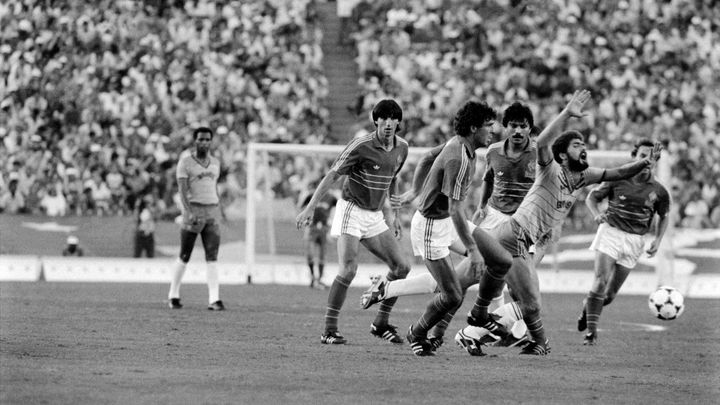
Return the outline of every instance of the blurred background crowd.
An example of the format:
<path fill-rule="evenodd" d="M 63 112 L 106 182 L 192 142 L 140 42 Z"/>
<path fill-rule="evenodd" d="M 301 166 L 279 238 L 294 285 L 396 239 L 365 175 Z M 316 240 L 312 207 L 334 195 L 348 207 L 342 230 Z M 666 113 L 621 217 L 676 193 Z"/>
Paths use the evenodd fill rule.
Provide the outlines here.
<path fill-rule="evenodd" d="M 315 10 L 319 0 L 167 1 L 9 1 L 0 3 L 0 207 L 10 213 L 43 213 L 49 215 L 127 215 L 142 201 L 152 200 L 161 216 L 177 216 L 175 166 L 180 153 L 191 145 L 191 127 L 202 124 L 216 128 L 216 151 L 224 166 L 220 189 L 227 205 L 245 196 L 245 144 L 249 141 L 317 144 L 330 142 L 331 120 L 325 104 L 329 86 L 322 70 L 322 25 Z M 357 101 L 349 106 L 363 128 L 367 128 L 367 112 L 380 97 L 399 99 L 405 113 L 403 136 L 414 146 L 433 146 L 451 136 L 451 117 L 467 98 L 483 98 L 500 111 L 517 99 L 530 105 L 540 127 L 564 106 L 564 96 L 577 88 L 589 88 L 594 94 L 590 117 L 576 124 L 586 137 L 590 149 L 627 150 L 639 136 L 664 140 L 673 172 L 672 192 L 679 226 L 720 227 L 720 150 L 718 137 L 720 105 L 720 9 L 710 0 L 511 1 L 505 0 L 357 0 L 345 33 L 354 50 L 359 73 Z M 324 163 L 290 156 L 272 160 L 267 168 L 270 187 L 277 198 L 294 198 L 323 171 Z"/>

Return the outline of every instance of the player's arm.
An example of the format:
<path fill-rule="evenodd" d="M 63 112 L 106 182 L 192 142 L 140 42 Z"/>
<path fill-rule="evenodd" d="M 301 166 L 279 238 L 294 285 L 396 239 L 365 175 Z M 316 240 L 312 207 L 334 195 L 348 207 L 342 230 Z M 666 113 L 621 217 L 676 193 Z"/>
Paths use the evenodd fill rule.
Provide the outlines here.
<path fill-rule="evenodd" d="M 183 210 L 183 214 L 189 223 L 194 220 L 194 216 L 191 208 L 189 199 L 190 197 L 188 177 L 181 177 L 177 179 L 178 185 L 178 191 Z"/>
<path fill-rule="evenodd" d="M 310 224 L 313 218 L 314 212 L 317 205 L 341 176 L 341 174 L 336 171 L 331 169 L 323 178 L 320 182 L 317 188 L 310 199 L 308 203 L 296 218 L 296 223 L 298 230 Z"/>
<path fill-rule="evenodd" d="M 603 201 L 609 194 L 611 190 L 611 185 L 606 182 L 599 187 L 590 191 L 585 201 L 588 208 L 596 223 L 600 224 L 601 223 L 606 222 L 606 213 L 600 211 L 599 207 L 599 203 Z"/>
<path fill-rule="evenodd" d="M 434 162 L 444 147 L 444 143 L 433 148 L 422 156 L 417 164 L 413 175 L 412 186 L 410 190 L 400 195 L 391 195 L 390 198 L 393 208 L 398 208 L 410 204 L 418 196 L 426 178 Z"/>
<path fill-rule="evenodd" d="M 536 141 L 538 154 L 538 164 L 543 165 L 549 164 L 553 158 L 551 147 L 554 142 L 561 134 L 565 123 L 569 118 L 574 117 L 579 118 L 588 114 L 583 111 L 584 104 L 590 99 L 590 92 L 587 90 L 579 90 L 574 93 L 566 106 L 543 130 L 539 135 Z"/>
<path fill-rule="evenodd" d="M 657 252 L 667 229 L 669 223 L 670 195 L 664 187 L 660 186 L 658 192 L 659 199 L 655 204 L 654 209 L 659 218 L 656 228 L 655 234 L 655 238 L 646 252 L 649 257 L 653 257 Z"/>
<path fill-rule="evenodd" d="M 479 196 L 479 203 L 472 218 L 472 223 L 479 224 L 483 220 L 486 215 L 487 204 L 494 189 L 494 172 L 492 168 L 489 164 L 488 166 L 478 190 Z"/>
<path fill-rule="evenodd" d="M 470 258 L 471 266 L 475 267 L 483 263 L 482 257 L 470 231 L 465 213 L 464 202 L 453 198 L 449 198 L 449 209 L 451 218 L 460 239 L 467 249 L 467 256 Z"/>

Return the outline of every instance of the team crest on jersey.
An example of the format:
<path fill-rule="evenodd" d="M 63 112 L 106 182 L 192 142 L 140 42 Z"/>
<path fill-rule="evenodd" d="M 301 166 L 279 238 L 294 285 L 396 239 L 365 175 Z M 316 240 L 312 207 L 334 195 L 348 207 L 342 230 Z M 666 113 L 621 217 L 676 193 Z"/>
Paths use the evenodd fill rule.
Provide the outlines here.
<path fill-rule="evenodd" d="M 535 173 L 536 165 L 534 161 L 532 162 L 528 162 L 525 168 L 525 177 L 534 179 L 535 177 Z"/>

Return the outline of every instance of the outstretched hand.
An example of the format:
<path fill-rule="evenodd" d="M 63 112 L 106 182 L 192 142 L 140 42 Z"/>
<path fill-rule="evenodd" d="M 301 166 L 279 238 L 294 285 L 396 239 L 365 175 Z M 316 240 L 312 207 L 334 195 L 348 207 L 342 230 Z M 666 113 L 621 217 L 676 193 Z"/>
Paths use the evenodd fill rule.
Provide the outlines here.
<path fill-rule="evenodd" d="M 661 142 L 655 142 L 653 146 L 653 148 L 650 155 L 650 160 L 653 162 L 657 162 L 660 158 L 663 147 Z"/>
<path fill-rule="evenodd" d="M 565 108 L 565 110 L 570 116 L 579 118 L 588 115 L 588 112 L 582 111 L 585 104 L 590 98 L 591 94 L 590 91 L 584 89 L 582 90 L 575 91 Z"/>

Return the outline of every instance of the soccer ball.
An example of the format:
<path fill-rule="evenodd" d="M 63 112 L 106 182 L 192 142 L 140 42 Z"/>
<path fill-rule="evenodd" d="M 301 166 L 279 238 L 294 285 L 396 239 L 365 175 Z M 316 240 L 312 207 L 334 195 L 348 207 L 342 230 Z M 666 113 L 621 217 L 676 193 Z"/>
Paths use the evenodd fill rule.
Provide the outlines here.
<path fill-rule="evenodd" d="M 650 294 L 648 302 L 649 307 L 653 314 L 658 318 L 664 320 L 673 320 L 680 316 L 684 310 L 684 298 L 680 292 L 674 288 L 669 286 L 660 286 L 657 290 Z"/>

